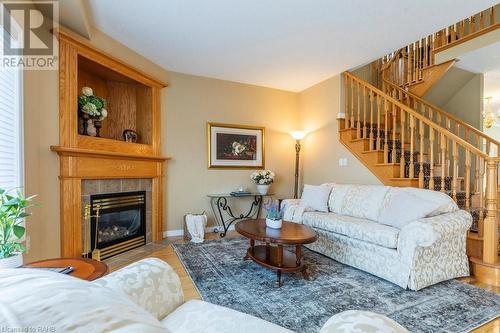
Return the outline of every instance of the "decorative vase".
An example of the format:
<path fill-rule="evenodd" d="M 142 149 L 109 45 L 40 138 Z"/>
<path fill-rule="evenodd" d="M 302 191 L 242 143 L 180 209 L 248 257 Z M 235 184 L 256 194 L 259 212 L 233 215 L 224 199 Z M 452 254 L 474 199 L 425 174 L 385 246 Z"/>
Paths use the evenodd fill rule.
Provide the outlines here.
<path fill-rule="evenodd" d="M 267 218 L 266 219 L 266 226 L 273 229 L 281 229 L 282 225 L 282 219 L 276 220 L 271 219 Z"/>
<path fill-rule="evenodd" d="M 83 120 L 83 133 L 81 134 L 88 136 L 88 121 L 90 118 L 88 114 L 81 112 L 81 117 Z"/>
<path fill-rule="evenodd" d="M 95 127 L 92 119 L 90 119 L 86 121 L 87 123 L 87 135 L 95 137 L 96 135 L 96 129 Z"/>
<path fill-rule="evenodd" d="M 23 258 L 22 254 L 17 254 L 10 257 L 2 259 L 0 259 L 0 269 L 15 268 L 19 267 L 23 265 Z"/>
<path fill-rule="evenodd" d="M 266 195 L 268 193 L 270 186 L 271 185 L 262 185 L 258 184 L 256 185 L 257 191 L 258 193 L 262 195 Z"/>
<path fill-rule="evenodd" d="M 96 130 L 96 135 L 94 136 L 99 137 L 100 137 L 100 129 L 102 128 L 102 124 L 101 120 L 94 120 L 94 126 Z"/>

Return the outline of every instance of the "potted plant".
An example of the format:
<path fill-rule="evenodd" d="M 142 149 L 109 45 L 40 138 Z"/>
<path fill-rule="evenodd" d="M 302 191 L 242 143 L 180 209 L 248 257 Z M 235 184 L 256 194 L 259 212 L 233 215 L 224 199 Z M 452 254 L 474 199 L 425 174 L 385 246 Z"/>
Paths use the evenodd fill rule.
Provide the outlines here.
<path fill-rule="evenodd" d="M 88 130 L 88 121 L 92 120 L 96 130 L 96 137 L 100 137 L 100 129 L 102 126 L 102 121 L 106 118 L 108 114 L 106 108 L 106 103 L 105 99 L 99 97 L 94 95 L 92 88 L 88 87 L 82 87 L 82 95 L 78 96 L 78 103 L 80 115 L 83 120 L 83 135 L 89 135 Z"/>
<path fill-rule="evenodd" d="M 266 211 L 266 226 L 270 228 L 276 229 L 280 229 L 282 226 L 282 215 L 279 209 L 279 202 L 274 200 L 264 206 Z"/>
<path fill-rule="evenodd" d="M 268 193 L 270 185 L 274 182 L 275 173 L 269 170 L 260 170 L 252 173 L 250 178 L 255 182 L 257 188 L 257 192 L 262 195 L 266 195 Z"/>
<path fill-rule="evenodd" d="M 22 240 L 25 234 L 24 219 L 32 214 L 26 212 L 26 209 L 34 205 L 31 202 L 34 196 L 27 198 L 19 191 L 12 195 L 8 194 L 6 190 L 0 188 L 0 269 L 5 268 L 13 268 L 21 266 L 23 263 L 22 255 L 26 250 L 22 243 Z"/>

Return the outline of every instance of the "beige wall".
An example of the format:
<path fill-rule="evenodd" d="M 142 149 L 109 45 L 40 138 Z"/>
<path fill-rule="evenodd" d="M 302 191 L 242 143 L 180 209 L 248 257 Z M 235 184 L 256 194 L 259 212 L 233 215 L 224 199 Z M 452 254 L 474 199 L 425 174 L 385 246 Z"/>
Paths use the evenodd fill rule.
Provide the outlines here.
<path fill-rule="evenodd" d="M 338 129 L 337 116 L 339 112 L 343 111 L 343 102 L 341 88 L 342 77 L 338 75 L 302 91 L 299 96 L 299 104 L 300 120 L 303 128 L 310 132 L 303 142 L 303 183 L 312 184 L 318 184 L 331 181 L 342 183 L 369 184 L 380 184 L 379 180 L 353 155 L 338 140 Z M 349 164 L 345 167 L 339 167 L 339 158 L 347 158 Z"/>
<path fill-rule="evenodd" d="M 208 170 L 206 163 L 206 122 L 211 121 L 266 126 L 266 167 L 277 172 L 277 180 L 273 190 L 280 197 L 289 197 L 293 190 L 293 165 L 294 161 L 293 140 L 287 133 L 298 127 L 298 96 L 294 93 L 236 83 L 169 72 L 98 31 L 92 31 L 92 44 L 106 52 L 119 58 L 141 70 L 169 83 L 169 87 L 162 91 L 162 153 L 173 157 L 167 168 L 165 207 L 166 211 L 165 230 L 174 230 L 182 228 L 182 218 L 185 213 L 198 211 L 209 210 L 206 194 L 222 191 L 229 191 L 240 185 L 252 188 L 249 178 L 250 170 Z M 24 76 L 25 161 L 25 189 L 28 194 L 38 194 L 37 201 L 41 206 L 33 210 L 34 215 L 28 220 L 28 233 L 31 249 L 24 259 L 31 260 L 59 256 L 59 168 L 57 155 L 49 150 L 50 145 L 58 145 L 58 71 L 25 71 Z"/>
<path fill-rule="evenodd" d="M 167 189 L 167 230 L 182 229 L 183 214 L 206 211 L 211 215 L 207 194 L 214 193 L 228 192 L 240 185 L 254 189 L 249 177 L 252 170 L 207 169 L 206 121 L 238 124 L 266 126 L 266 167 L 276 172 L 277 178 L 272 190 L 280 198 L 290 197 L 293 193 L 294 143 L 288 132 L 298 128 L 297 95 L 293 93 L 254 86 L 169 72 L 169 86 L 164 93 L 164 103 L 166 107 L 166 115 L 163 122 L 162 136 L 164 152 L 174 158 L 168 162 Z"/>

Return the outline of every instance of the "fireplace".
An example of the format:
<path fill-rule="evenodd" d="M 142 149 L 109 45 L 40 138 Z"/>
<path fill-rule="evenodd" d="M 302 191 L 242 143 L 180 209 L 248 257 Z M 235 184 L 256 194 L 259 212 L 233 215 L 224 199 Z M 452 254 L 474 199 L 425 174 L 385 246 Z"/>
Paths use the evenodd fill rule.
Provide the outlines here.
<path fill-rule="evenodd" d="M 130 192 L 111 193 L 91 195 L 90 200 L 91 217 L 89 234 L 90 238 L 90 248 L 93 259 L 102 260 L 146 244 L 146 191 L 136 191 Z"/>

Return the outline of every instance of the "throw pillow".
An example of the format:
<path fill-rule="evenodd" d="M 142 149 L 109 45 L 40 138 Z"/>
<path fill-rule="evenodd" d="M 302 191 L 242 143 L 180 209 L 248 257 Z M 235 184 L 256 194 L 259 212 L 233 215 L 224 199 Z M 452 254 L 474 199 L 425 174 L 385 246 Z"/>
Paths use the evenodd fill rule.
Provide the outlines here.
<path fill-rule="evenodd" d="M 305 184 L 302 194 L 301 200 L 303 205 L 307 207 L 316 211 L 324 212 L 328 212 L 328 200 L 331 190 L 331 185 L 321 185 L 317 186 Z"/>
<path fill-rule="evenodd" d="M 408 191 L 398 190 L 386 204 L 381 210 L 377 220 L 379 223 L 388 225 L 396 228 L 401 229 L 411 222 L 426 217 L 435 210 L 438 206 L 436 203 L 419 197 Z"/>

